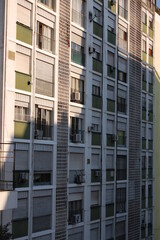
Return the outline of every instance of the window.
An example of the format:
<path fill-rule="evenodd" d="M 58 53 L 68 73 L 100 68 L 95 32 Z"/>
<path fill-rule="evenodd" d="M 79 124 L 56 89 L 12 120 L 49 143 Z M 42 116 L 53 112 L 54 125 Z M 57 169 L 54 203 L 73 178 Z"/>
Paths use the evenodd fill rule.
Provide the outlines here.
<path fill-rule="evenodd" d="M 75 201 L 70 201 L 69 204 L 69 216 L 68 223 L 71 224 L 76 224 L 82 222 L 82 210 L 83 212 L 82 205 L 82 200 L 79 200 Z"/>
<path fill-rule="evenodd" d="M 116 211 L 117 213 L 121 213 L 126 211 L 126 188 L 118 188 L 116 191 Z"/>
<path fill-rule="evenodd" d="M 152 29 L 153 29 L 153 20 L 150 16 L 149 18 L 149 28 Z"/>
<path fill-rule="evenodd" d="M 146 13 L 142 11 L 142 23 L 146 25 L 147 25 L 147 14 Z"/>
<path fill-rule="evenodd" d="M 149 47 L 149 56 L 152 56 L 153 58 L 153 46 L 150 42 Z"/>
<path fill-rule="evenodd" d="M 126 113 L 126 99 L 121 97 L 118 97 L 117 102 L 117 108 L 118 112 L 122 113 Z"/>
<path fill-rule="evenodd" d="M 15 106 L 15 119 L 16 121 L 20 121 L 27 122 L 29 119 L 29 108 L 21 106 Z"/>
<path fill-rule="evenodd" d="M 84 47 L 73 42 L 71 44 L 71 61 L 75 63 L 80 65 L 85 66 L 85 60 Z"/>
<path fill-rule="evenodd" d="M 120 221 L 122 222 L 117 222 L 116 225 L 116 240 L 125 240 L 126 239 L 125 234 L 125 221 Z"/>
<path fill-rule="evenodd" d="M 99 24 L 102 25 L 102 12 L 99 10 L 95 8 L 93 10 L 94 14 L 93 18 L 94 16 L 94 21 Z"/>
<path fill-rule="evenodd" d="M 81 103 L 83 104 L 84 102 L 84 81 L 73 77 L 71 79 L 71 100 L 72 102 Z"/>
<path fill-rule="evenodd" d="M 92 86 L 92 95 L 99 96 L 100 96 L 100 87 L 93 85 Z"/>
<path fill-rule="evenodd" d="M 40 2 L 46 5 L 51 8 L 54 8 L 54 0 L 40 0 Z"/>
<path fill-rule="evenodd" d="M 81 26 L 84 27 L 85 23 L 85 17 L 84 10 L 85 12 L 84 5 L 84 0 L 72 0 L 72 21 Z"/>
<path fill-rule="evenodd" d="M 117 180 L 126 180 L 127 174 L 127 156 L 123 155 L 117 155 L 117 163 L 116 161 L 117 167 L 117 172 L 116 177 L 117 175 Z"/>
<path fill-rule="evenodd" d="M 70 134 L 70 138 L 71 142 L 78 143 L 82 143 L 83 141 L 83 119 L 75 117 L 71 117 L 71 125 Z"/>
<path fill-rule="evenodd" d="M 52 135 L 51 118 L 51 110 L 49 110 L 42 108 L 38 107 L 38 105 L 36 105 L 35 110 L 35 138 L 40 139 L 51 139 Z"/>
<path fill-rule="evenodd" d="M 146 45 L 146 40 L 143 39 L 142 42 L 142 50 L 145 54 L 146 52 L 146 48 L 147 50 Z"/>
<path fill-rule="evenodd" d="M 53 39 L 54 33 L 52 28 L 43 24 L 44 23 L 38 22 L 37 23 L 37 44 L 38 48 L 51 52 L 55 51 L 54 50 L 54 43 Z"/>

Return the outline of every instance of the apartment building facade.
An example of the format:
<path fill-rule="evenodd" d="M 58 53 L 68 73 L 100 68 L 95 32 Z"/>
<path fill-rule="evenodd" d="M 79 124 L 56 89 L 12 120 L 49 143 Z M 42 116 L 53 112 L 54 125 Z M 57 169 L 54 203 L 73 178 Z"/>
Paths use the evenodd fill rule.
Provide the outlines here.
<path fill-rule="evenodd" d="M 151 1 L 129 1 L 125 0 L 113 1 L 92 0 L 88 1 L 82 0 L 62 1 L 50 0 L 3 0 L 0 4 L 0 9 L 5 15 L 1 20 L 4 24 L 4 39 L 1 38 L 3 58 L 1 65 L 2 74 L 1 103 L 1 142 L 9 145 L 14 152 L 14 165 L 10 174 L 13 179 L 13 188 L 18 202 L 12 208 L 2 212 L 2 224 L 11 221 L 11 230 L 15 239 L 61 240 L 65 239 L 72 240 L 101 239 L 112 240 L 153 239 L 153 179 L 154 99 L 154 63 L 153 59 L 154 33 L 154 19 L 155 3 Z"/>

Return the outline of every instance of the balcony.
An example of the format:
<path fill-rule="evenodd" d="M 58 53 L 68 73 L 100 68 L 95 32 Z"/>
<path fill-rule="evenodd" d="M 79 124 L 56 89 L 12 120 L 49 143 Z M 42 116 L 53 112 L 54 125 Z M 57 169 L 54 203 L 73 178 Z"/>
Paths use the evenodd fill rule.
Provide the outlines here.
<path fill-rule="evenodd" d="M 84 140 L 84 131 L 82 130 L 77 130 L 79 129 L 76 130 L 72 132 L 71 131 L 70 138 L 71 142 L 74 143 L 83 143 L 84 142 L 83 138 Z"/>
<path fill-rule="evenodd" d="M 74 49 L 71 49 L 71 61 L 74 63 L 78 64 L 82 66 L 85 66 L 85 55 L 82 51 L 78 51 Z"/>
<path fill-rule="evenodd" d="M 77 10 L 72 9 L 72 22 L 73 22 L 84 28 L 85 28 L 86 18 L 86 16 L 81 12 L 75 11 Z"/>
<path fill-rule="evenodd" d="M 128 20 L 128 11 L 126 9 L 119 5 L 118 8 L 118 12 L 120 16 L 127 20 Z"/>
<path fill-rule="evenodd" d="M 51 97 L 53 97 L 53 94 L 54 86 L 53 82 L 48 82 L 44 80 L 40 79 L 36 79 L 36 93 L 39 94 Z M 50 80 L 53 81 L 53 80 L 54 79 Z"/>
<path fill-rule="evenodd" d="M 119 169 L 117 168 L 116 176 L 117 180 L 126 180 L 127 178 L 127 169 Z"/>
<path fill-rule="evenodd" d="M 118 47 L 122 49 L 127 52 L 128 50 L 128 44 L 127 40 L 125 40 L 119 37 L 118 40 Z"/>
<path fill-rule="evenodd" d="M 114 169 L 107 169 L 106 172 L 106 180 L 107 182 L 112 181 L 114 181 Z"/>
<path fill-rule="evenodd" d="M 99 37 L 102 38 L 103 30 L 102 24 L 101 26 L 99 23 L 93 21 L 93 34 L 94 34 Z"/>
<path fill-rule="evenodd" d="M 107 111 L 112 112 L 114 113 L 115 111 L 115 100 L 107 99 Z"/>
<path fill-rule="evenodd" d="M 114 216 L 114 203 L 109 203 L 111 204 L 106 204 L 106 218 Z"/>
<path fill-rule="evenodd" d="M 15 74 L 16 74 L 15 76 L 16 80 L 15 84 L 15 88 L 21 90 L 29 92 L 31 92 L 31 83 L 30 85 L 31 81 L 31 77 L 30 75 L 19 72 L 16 71 Z"/>
<path fill-rule="evenodd" d="M 101 61 L 97 59 L 93 58 L 93 60 L 92 65 L 93 63 L 92 67 L 93 71 L 95 71 L 99 73 L 102 73 L 102 61 Z"/>
<path fill-rule="evenodd" d="M 55 41 L 53 39 L 39 33 L 37 33 L 37 47 L 40 49 L 50 52 L 54 53 L 55 51 Z"/>
<path fill-rule="evenodd" d="M 147 33 L 147 25 L 144 23 L 142 23 L 142 30 L 146 35 Z"/>
<path fill-rule="evenodd" d="M 101 96 L 93 95 L 92 96 L 92 107 L 94 108 L 101 109 L 101 106 L 102 100 Z"/>
<path fill-rule="evenodd" d="M 98 169 L 93 169 L 95 170 L 91 170 L 91 182 L 93 182 L 91 183 L 100 182 L 101 178 L 101 171 Z"/>
<path fill-rule="evenodd" d="M 28 27 L 18 22 L 17 23 L 17 29 L 16 36 L 17 40 L 21 41 L 30 45 L 32 45 L 32 30 Z"/>
<path fill-rule="evenodd" d="M 147 62 L 147 56 L 146 52 L 142 51 L 142 60 L 145 62 Z"/>
<path fill-rule="evenodd" d="M 97 132 L 92 132 L 92 145 L 99 146 L 101 145 L 101 133 Z"/>
<path fill-rule="evenodd" d="M 107 65 L 107 76 L 113 78 L 115 78 L 115 67 L 111 66 L 112 65 Z"/>
<path fill-rule="evenodd" d="M 35 124 L 35 126 L 34 139 L 43 140 L 51 140 L 53 136 L 52 132 L 53 128 L 53 127 L 48 125 L 42 124 Z"/>
<path fill-rule="evenodd" d="M 92 221 L 100 219 L 101 214 L 100 213 L 100 209 L 101 209 L 99 205 L 94 205 L 96 206 L 91 206 L 91 217 L 90 215 L 91 221 Z"/>
<path fill-rule="evenodd" d="M 116 45 L 116 34 L 113 32 L 109 30 L 108 31 L 108 42 L 114 45 Z"/>
<path fill-rule="evenodd" d="M 115 0 L 114 4 L 112 0 L 108 0 L 108 8 L 111 9 L 115 14 L 116 12 L 116 2 Z"/>

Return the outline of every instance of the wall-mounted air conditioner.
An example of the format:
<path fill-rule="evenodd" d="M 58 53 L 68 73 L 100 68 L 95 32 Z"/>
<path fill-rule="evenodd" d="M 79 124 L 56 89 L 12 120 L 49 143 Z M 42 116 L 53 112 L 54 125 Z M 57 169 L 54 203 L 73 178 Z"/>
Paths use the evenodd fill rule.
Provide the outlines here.
<path fill-rule="evenodd" d="M 73 220 L 75 224 L 76 224 L 81 222 L 81 214 L 76 214 L 73 216 Z"/>
<path fill-rule="evenodd" d="M 81 134 L 74 134 L 73 137 L 73 142 L 80 143 L 81 141 Z"/>
<path fill-rule="evenodd" d="M 73 92 L 72 95 L 72 100 L 75 101 L 80 101 L 80 92 Z"/>

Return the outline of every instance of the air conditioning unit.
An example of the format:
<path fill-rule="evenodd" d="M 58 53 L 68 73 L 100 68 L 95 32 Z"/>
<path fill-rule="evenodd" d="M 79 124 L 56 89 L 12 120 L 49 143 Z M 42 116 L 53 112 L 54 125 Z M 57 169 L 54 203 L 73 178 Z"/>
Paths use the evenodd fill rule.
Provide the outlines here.
<path fill-rule="evenodd" d="M 115 0 L 111 0 L 111 6 L 115 5 L 116 3 L 116 1 Z"/>
<path fill-rule="evenodd" d="M 81 174 L 77 174 L 79 175 L 76 175 L 75 179 L 75 183 L 79 184 L 84 183 L 84 176 Z"/>
<path fill-rule="evenodd" d="M 73 137 L 73 142 L 79 143 L 80 141 L 81 143 L 81 134 L 74 134 Z"/>
<path fill-rule="evenodd" d="M 75 101 L 80 101 L 80 92 L 73 92 L 72 95 L 72 100 Z"/>
<path fill-rule="evenodd" d="M 88 132 L 92 132 L 94 128 L 93 126 L 88 126 Z"/>
<path fill-rule="evenodd" d="M 81 221 L 81 215 L 80 214 L 76 214 L 73 216 L 73 220 L 75 224 L 82 222 Z"/>
<path fill-rule="evenodd" d="M 95 52 L 95 48 L 91 47 L 89 47 L 89 54 L 90 54 Z"/>
<path fill-rule="evenodd" d="M 43 136 L 43 130 L 35 130 L 34 134 L 35 138 L 42 138 Z"/>
<path fill-rule="evenodd" d="M 94 174 L 95 177 L 99 177 L 100 175 L 100 171 L 99 170 L 95 170 L 94 173 Z"/>

